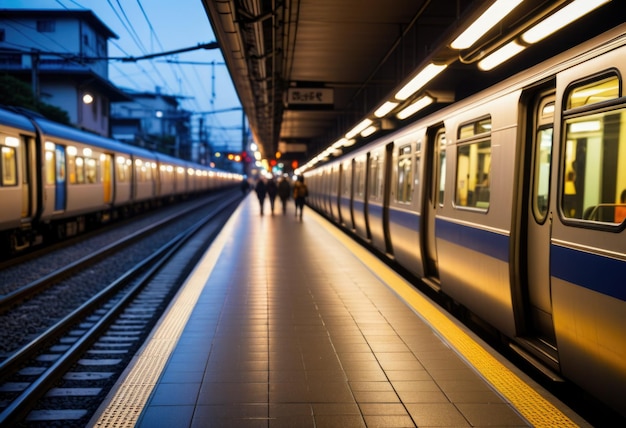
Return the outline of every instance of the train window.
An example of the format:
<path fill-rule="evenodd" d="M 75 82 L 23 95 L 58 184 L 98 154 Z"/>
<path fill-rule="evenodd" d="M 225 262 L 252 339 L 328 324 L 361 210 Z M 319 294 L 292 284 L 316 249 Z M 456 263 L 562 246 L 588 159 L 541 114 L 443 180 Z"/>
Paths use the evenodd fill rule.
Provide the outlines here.
<path fill-rule="evenodd" d="M 445 132 L 443 129 L 437 132 L 436 138 L 438 154 L 437 159 L 438 157 L 437 173 L 439 186 L 438 193 L 438 204 L 443 207 L 444 201 L 445 182 L 446 172 L 446 139 Z"/>
<path fill-rule="evenodd" d="M 116 162 L 117 182 L 125 182 L 129 181 L 129 164 L 130 160 L 127 161 L 124 157 L 117 157 Z"/>
<path fill-rule="evenodd" d="M 46 181 L 46 185 L 54 185 L 56 182 L 56 167 L 55 144 L 50 142 L 46 142 L 45 147 L 45 159 Z"/>
<path fill-rule="evenodd" d="M 16 150 L 14 147 L 10 147 L 2 146 L 2 161 L 0 166 L 0 170 L 2 175 L 2 180 L 1 184 L 4 186 L 17 186 L 17 163 Z"/>
<path fill-rule="evenodd" d="M 85 158 L 85 177 L 87 183 L 95 183 L 97 182 L 98 160 L 91 158 Z"/>
<path fill-rule="evenodd" d="M 590 113 L 566 119 L 564 124 L 565 134 L 564 166 L 562 174 L 562 193 L 561 207 L 563 215 L 567 218 L 606 223 L 620 223 L 624 221 L 626 206 L 626 172 L 623 167 L 626 163 L 626 109 L 623 105 L 616 109 Z"/>
<path fill-rule="evenodd" d="M 80 157 L 76 157 L 75 159 L 76 177 L 76 183 L 80 184 L 84 184 L 85 182 L 84 158 Z"/>
<path fill-rule="evenodd" d="M 342 194 L 344 197 L 349 198 L 350 196 L 350 180 L 351 178 L 349 174 L 350 169 L 349 167 L 349 163 L 344 163 L 342 171 Z"/>
<path fill-rule="evenodd" d="M 356 194 L 361 200 L 364 196 L 365 188 L 365 176 L 364 171 L 365 161 L 364 157 L 356 160 L 354 165 L 355 169 L 355 174 Z"/>
<path fill-rule="evenodd" d="M 553 127 L 538 130 L 537 140 L 535 153 L 533 193 L 533 210 L 537 221 L 542 223 L 545 219 L 548 211 L 549 188 L 553 139 Z"/>
<path fill-rule="evenodd" d="M 555 106 L 554 95 L 550 95 L 541 99 L 536 115 L 535 121 L 536 133 L 534 145 L 534 164 L 532 191 L 532 208 L 535 219 L 539 223 L 544 223 L 548 212 L 551 167 L 552 163 L 553 133 L 553 126 Z"/>
<path fill-rule="evenodd" d="M 369 184 L 370 196 L 373 198 L 379 198 L 381 193 L 383 177 L 382 178 L 383 171 L 382 164 L 383 160 L 381 155 L 378 153 L 372 153 L 370 159 L 370 171 Z"/>
<path fill-rule="evenodd" d="M 491 159 L 491 140 L 482 140 L 480 141 L 462 145 L 457 148 L 456 192 L 456 196 L 455 201 L 457 206 L 487 209 L 489 207 L 490 195 L 490 186 L 489 175 Z"/>
<path fill-rule="evenodd" d="M 464 139 L 474 137 L 474 136 L 490 132 L 491 130 L 491 118 L 485 118 L 473 122 L 468 124 L 462 125 L 459 129 L 459 139 Z"/>
<path fill-rule="evenodd" d="M 421 141 L 418 141 L 416 144 L 415 158 L 414 165 L 414 188 L 419 188 L 420 171 L 421 153 Z"/>
<path fill-rule="evenodd" d="M 592 82 L 584 85 L 578 86 L 571 90 L 567 99 L 567 110 L 572 109 L 618 98 L 620 83 L 617 76 L 610 76 L 610 77 L 597 81 Z"/>
<path fill-rule="evenodd" d="M 407 203 L 411 202 L 412 194 L 413 171 L 412 162 L 412 149 L 410 145 L 405 145 L 407 146 L 400 147 L 398 151 L 397 166 L 397 187 L 396 198 L 397 202 Z"/>

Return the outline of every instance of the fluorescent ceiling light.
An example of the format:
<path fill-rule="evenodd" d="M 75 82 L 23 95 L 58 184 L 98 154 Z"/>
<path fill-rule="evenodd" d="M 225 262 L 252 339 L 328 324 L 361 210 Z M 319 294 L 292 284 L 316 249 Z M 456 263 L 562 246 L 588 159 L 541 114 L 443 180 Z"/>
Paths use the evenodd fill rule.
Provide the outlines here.
<path fill-rule="evenodd" d="M 421 71 L 399 91 L 395 94 L 395 98 L 399 100 L 405 100 L 415 93 L 445 69 L 448 65 L 437 65 L 430 63 Z"/>
<path fill-rule="evenodd" d="M 506 61 L 512 57 L 516 55 L 526 48 L 515 41 L 513 41 L 505 45 L 486 57 L 477 64 L 479 68 L 484 71 L 488 71 L 492 69 Z"/>
<path fill-rule="evenodd" d="M 374 126 L 370 126 L 368 127 L 362 131 L 360 135 L 363 137 L 367 137 L 371 135 L 377 131 L 377 128 Z"/>
<path fill-rule="evenodd" d="M 596 120 L 592 121 L 576 122 L 570 124 L 570 133 L 596 132 L 601 129 L 600 122 L 601 121 Z"/>
<path fill-rule="evenodd" d="M 424 108 L 434 102 L 433 98 L 429 96 L 424 96 L 419 99 L 398 113 L 397 117 L 402 120 L 414 114 L 418 111 Z"/>
<path fill-rule="evenodd" d="M 381 118 L 385 116 L 399 104 L 397 102 L 387 101 L 377 109 L 374 113 L 375 117 Z"/>
<path fill-rule="evenodd" d="M 333 149 L 338 149 L 344 146 L 348 141 L 346 138 L 341 138 L 341 139 L 335 142 L 332 146 Z"/>
<path fill-rule="evenodd" d="M 19 139 L 15 137 L 7 136 L 5 139 L 5 144 L 10 147 L 18 147 L 19 145 Z"/>
<path fill-rule="evenodd" d="M 499 0 L 494 3 L 475 21 L 460 35 L 450 44 L 453 49 L 467 49 L 498 23 L 524 0 Z"/>
<path fill-rule="evenodd" d="M 576 0 L 566 6 L 537 24 L 522 34 L 522 40 L 527 43 L 532 44 L 541 40 L 557 31 L 600 6 L 611 0 Z"/>
<path fill-rule="evenodd" d="M 366 128 L 372 124 L 372 120 L 368 119 L 365 119 L 353 128 L 347 133 L 346 132 L 345 136 L 348 140 L 355 136 Z"/>

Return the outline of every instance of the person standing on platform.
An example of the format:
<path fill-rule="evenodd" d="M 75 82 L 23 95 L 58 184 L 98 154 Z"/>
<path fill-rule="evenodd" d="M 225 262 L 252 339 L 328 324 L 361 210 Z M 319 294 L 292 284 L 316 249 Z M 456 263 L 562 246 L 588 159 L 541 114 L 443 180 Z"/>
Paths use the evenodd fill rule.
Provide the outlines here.
<path fill-rule="evenodd" d="M 267 193 L 269 197 L 270 204 L 271 210 L 271 215 L 274 215 L 274 205 L 276 196 L 278 192 L 278 188 L 274 178 L 272 178 L 268 181 L 267 186 Z"/>
<path fill-rule="evenodd" d="M 246 177 L 244 177 L 241 182 L 240 185 L 241 190 L 243 194 L 244 195 L 246 195 L 248 193 L 250 186 L 248 181 Z"/>
<path fill-rule="evenodd" d="M 299 210 L 299 216 L 301 220 L 302 218 L 303 208 L 305 204 L 308 193 L 308 189 L 304 181 L 304 176 L 299 176 L 297 181 L 294 186 L 294 196 L 296 207 L 296 218 L 298 215 L 298 208 Z"/>
<path fill-rule="evenodd" d="M 286 177 L 282 177 L 278 184 L 278 195 L 282 203 L 283 215 L 287 214 L 286 213 L 287 207 L 287 201 L 289 200 L 291 192 L 291 187 Z"/>
<path fill-rule="evenodd" d="M 267 190 L 266 185 L 264 179 L 260 177 L 257 182 L 255 188 L 260 205 L 260 214 L 263 215 L 264 211 L 264 202 L 266 195 Z"/>

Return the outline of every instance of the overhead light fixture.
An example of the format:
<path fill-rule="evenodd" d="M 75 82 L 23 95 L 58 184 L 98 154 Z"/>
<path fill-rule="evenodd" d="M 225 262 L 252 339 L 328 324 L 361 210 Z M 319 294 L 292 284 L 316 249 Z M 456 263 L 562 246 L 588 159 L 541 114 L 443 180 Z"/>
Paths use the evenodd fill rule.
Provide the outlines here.
<path fill-rule="evenodd" d="M 427 95 L 422 97 L 402 110 L 397 114 L 397 119 L 403 120 L 410 116 L 414 114 L 418 111 L 433 103 L 434 99 Z"/>
<path fill-rule="evenodd" d="M 358 134 L 373 123 L 371 119 L 365 119 L 353 128 L 347 133 L 345 134 L 345 138 L 350 139 L 357 135 Z"/>
<path fill-rule="evenodd" d="M 479 62 L 478 65 L 479 68 L 484 71 L 488 71 L 492 69 L 506 61 L 512 57 L 516 55 L 525 49 L 525 46 L 520 45 L 517 41 L 512 41 L 492 53 Z"/>
<path fill-rule="evenodd" d="M 377 131 L 377 129 L 376 127 L 372 125 L 363 130 L 360 135 L 363 137 L 367 137 L 371 135 Z"/>
<path fill-rule="evenodd" d="M 395 98 L 399 100 L 405 100 L 415 93 L 440 73 L 447 68 L 447 65 L 437 65 L 431 62 L 412 79 L 399 91 L 395 94 Z"/>
<path fill-rule="evenodd" d="M 460 35 L 449 45 L 454 49 L 462 50 L 470 47 L 486 33 L 498 23 L 524 0 L 497 0 L 477 19 Z"/>
<path fill-rule="evenodd" d="M 333 149 L 338 149 L 344 146 L 348 141 L 346 138 L 341 138 L 341 139 L 335 142 L 332 146 Z"/>
<path fill-rule="evenodd" d="M 522 34 L 521 38 L 525 42 L 529 44 L 535 43 L 554 33 L 588 13 L 611 0 L 576 0 L 556 12 L 540 22 Z"/>
<path fill-rule="evenodd" d="M 374 113 L 375 117 L 381 118 L 385 116 L 396 107 L 399 103 L 397 102 L 387 101 L 377 109 Z"/>

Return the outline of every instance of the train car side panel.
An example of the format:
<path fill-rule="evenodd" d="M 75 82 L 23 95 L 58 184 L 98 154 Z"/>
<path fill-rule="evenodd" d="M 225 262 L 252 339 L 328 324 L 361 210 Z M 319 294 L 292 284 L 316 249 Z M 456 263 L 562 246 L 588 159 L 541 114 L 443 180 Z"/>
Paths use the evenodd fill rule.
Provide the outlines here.
<path fill-rule="evenodd" d="M 551 248 L 551 273 L 555 328 L 562 370 L 565 375 L 624 413 L 626 405 L 626 283 L 626 220 L 621 210 L 626 204 L 621 198 L 626 189 L 626 98 L 623 77 L 626 73 L 626 47 L 612 50 L 609 44 L 604 54 L 564 71 L 557 76 L 557 99 L 563 110 L 559 129 L 555 136 L 560 148 L 556 210 Z"/>
<path fill-rule="evenodd" d="M 442 290 L 476 314 L 511 337 L 516 334 L 513 304 L 510 264 L 510 234 L 514 178 L 516 161 L 517 115 L 520 92 L 514 91 L 458 114 L 446 123 L 448 145 L 446 151 L 445 193 L 442 204 L 439 208 L 435 225 L 436 244 Z M 491 176 L 495 176 L 498 180 L 491 180 Z"/>

